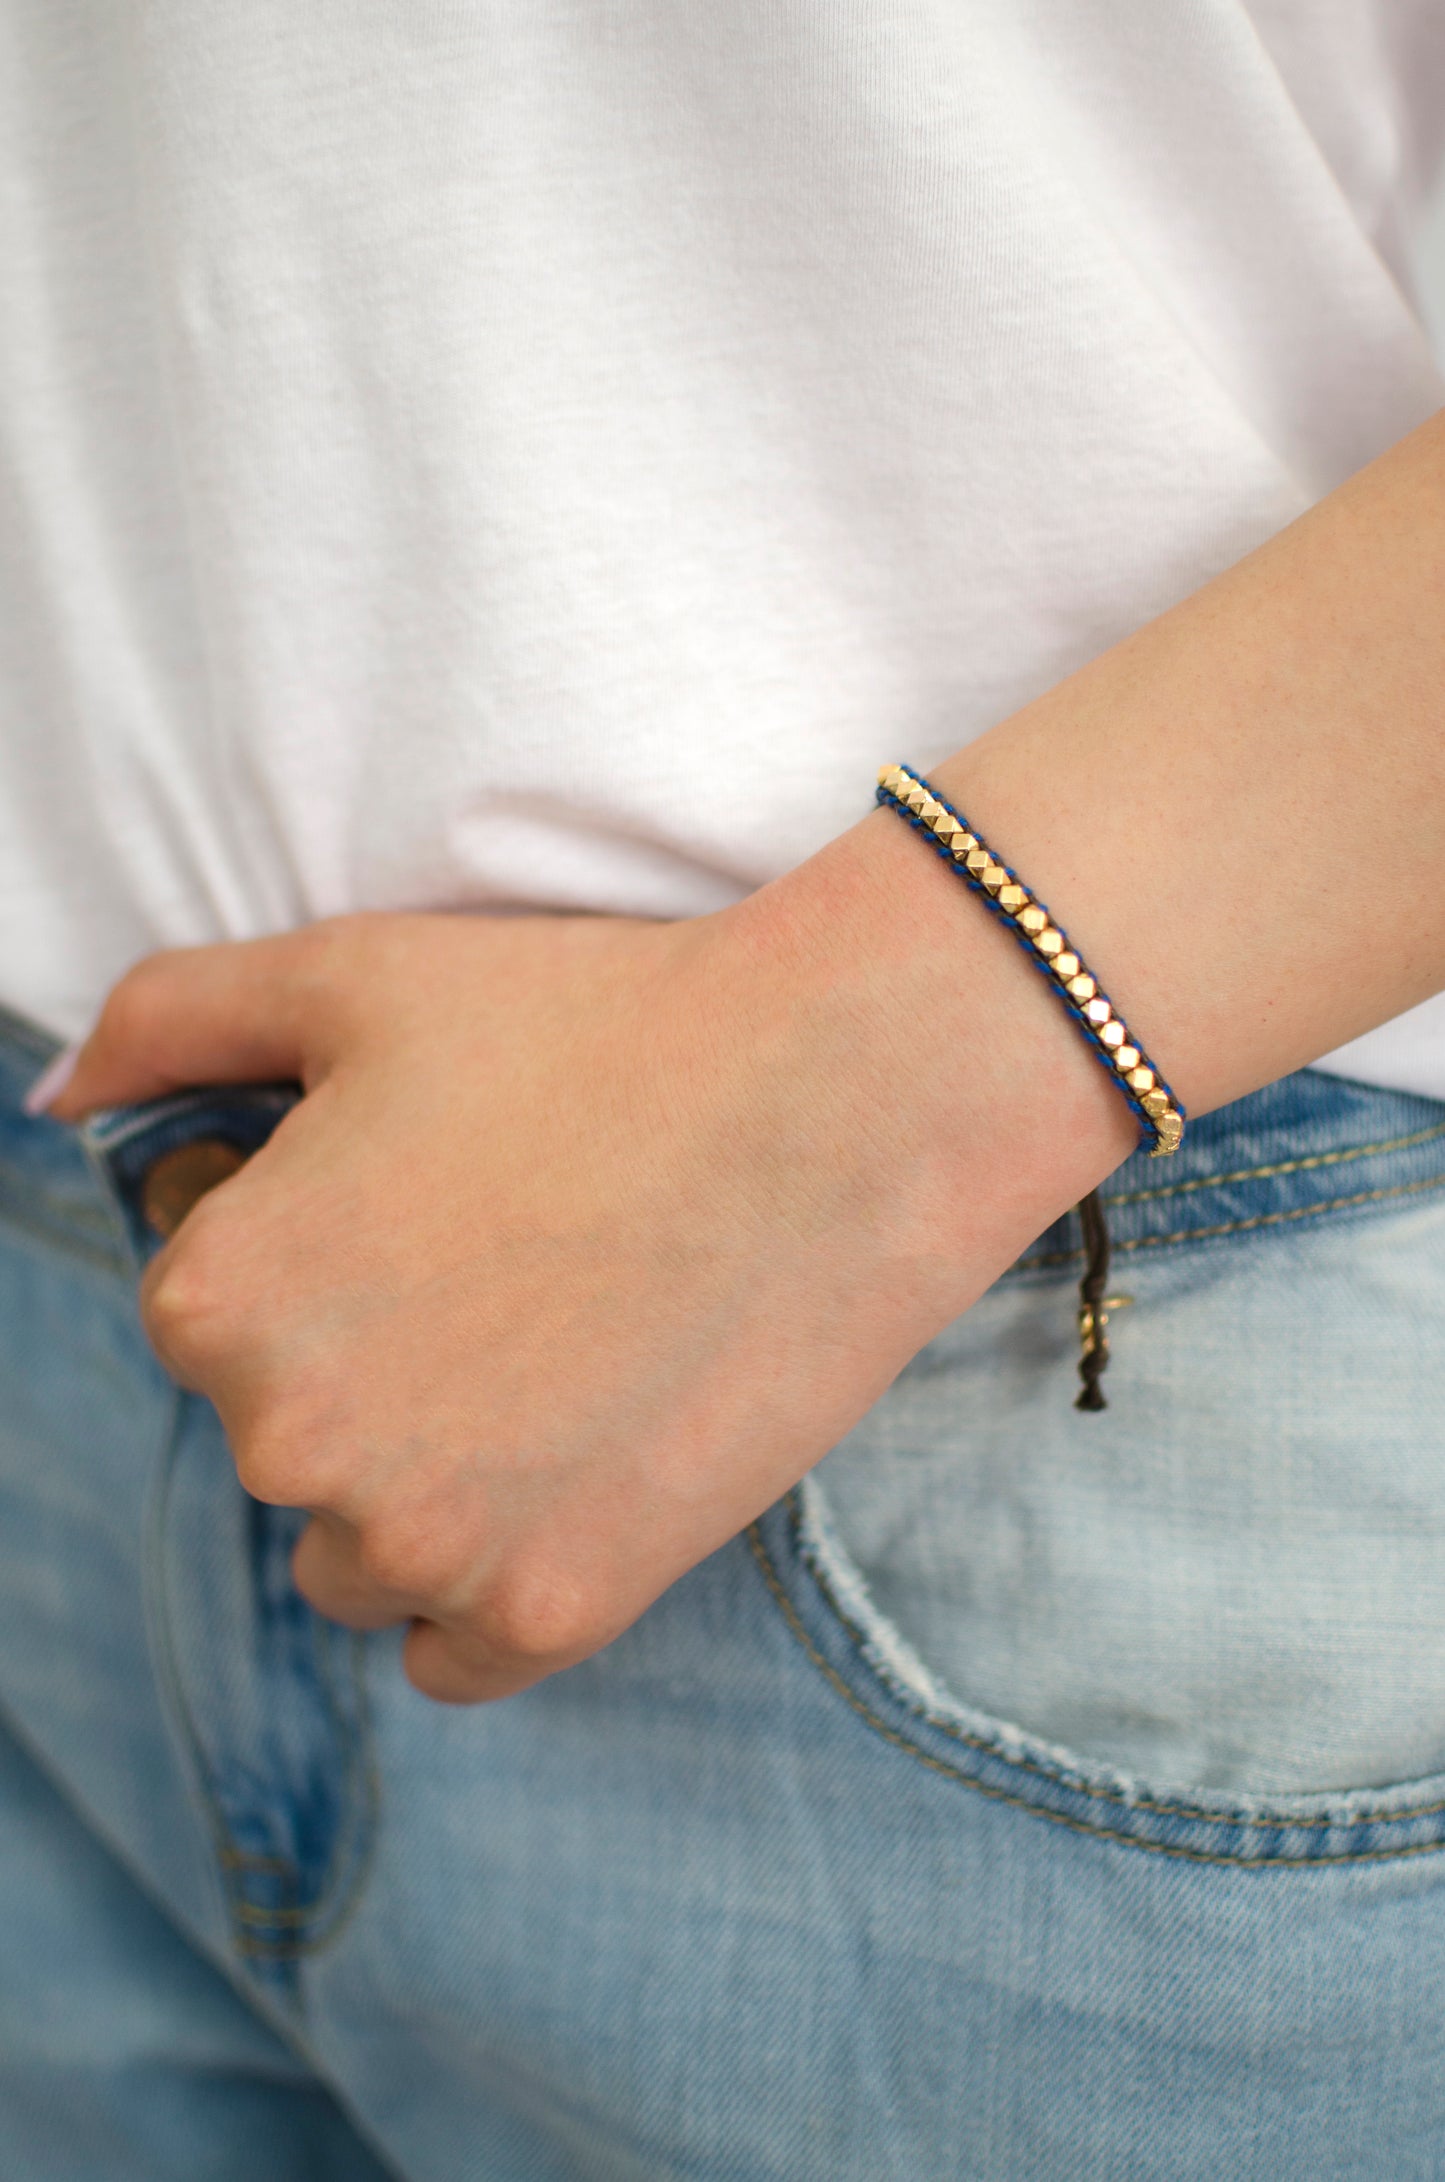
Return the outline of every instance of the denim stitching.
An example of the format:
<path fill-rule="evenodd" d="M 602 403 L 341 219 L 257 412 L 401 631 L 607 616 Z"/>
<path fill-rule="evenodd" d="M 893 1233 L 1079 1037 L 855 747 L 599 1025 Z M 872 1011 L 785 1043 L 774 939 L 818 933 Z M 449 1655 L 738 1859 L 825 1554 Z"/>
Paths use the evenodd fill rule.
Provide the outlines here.
<path fill-rule="evenodd" d="M 346 1658 L 355 1710 L 354 1724 L 341 1712 L 333 1659 L 335 1647 L 344 1632 L 312 1610 L 319 1642 L 319 1677 L 340 1738 L 345 1736 L 348 1753 L 345 1788 L 347 1814 L 330 1861 L 328 1882 L 317 1896 L 311 1912 L 316 1929 L 305 1944 L 312 1951 L 325 1945 L 343 1929 L 364 1889 L 374 1854 L 380 1790 L 370 1731 L 370 1713 L 365 1676 L 367 1654 L 364 1634 L 344 1631 Z"/>
<path fill-rule="evenodd" d="M 329 1660 L 331 1625 L 315 1617 L 322 1642 L 318 1649 L 323 1663 L 318 1676 L 343 1756 L 343 1787 L 346 1815 L 321 1888 L 310 1901 L 298 1907 L 268 1910 L 241 1900 L 234 1907 L 240 1923 L 256 1927 L 320 1927 L 339 1897 L 343 1913 L 325 1929 L 269 1942 L 253 1933 L 247 1935 L 253 1949 L 273 1959 L 286 1959 L 295 1954 L 319 1949 L 341 1929 L 352 1906 L 352 1892 L 360 1893 L 370 1867 L 377 1802 L 377 1775 L 368 1755 L 367 1716 L 362 1668 L 364 1655 L 363 1640 L 353 1633 L 347 1643 L 358 1706 L 355 1727 L 342 1712 Z M 296 1868 L 286 1859 L 258 1858 L 239 1851 L 232 1861 L 254 1870 L 271 1870 L 288 1877 Z"/>
<path fill-rule="evenodd" d="M 1348 1822 L 1335 1815 L 1228 1812 L 1199 1807 L 1177 1799 L 1167 1801 L 1142 1795 L 1128 1798 L 1128 1807 L 1163 1817 L 1175 1817 L 1209 1824 L 1271 1830 L 1287 1827 L 1325 1829 Z M 895 1694 L 931 1726 L 971 1748 L 1059 1786 L 1067 1792 L 1116 1803 L 1124 1801 L 1115 1790 L 1072 1779 L 1068 1773 L 1031 1758 L 1007 1756 L 993 1740 L 932 1716 L 913 1705 L 910 1697 L 890 1682 Z M 838 1621 L 860 1649 L 867 1640 L 835 1600 L 823 1573 L 805 1548 L 800 1549 Z M 1374 1813 L 1364 1823 L 1389 1823 L 1445 1813 L 1445 1797 L 1433 1803 Z M 796 1532 L 801 1520 L 801 1505 L 795 1493 L 788 1496 L 788 1505 Z"/>
<path fill-rule="evenodd" d="M 379 1780 L 369 1752 L 368 1719 L 363 1674 L 364 1644 L 360 1635 L 349 1634 L 347 1649 L 357 1703 L 357 1718 L 354 1727 L 342 1711 L 330 1662 L 331 1624 L 315 1616 L 322 1641 L 318 1649 L 322 1663 L 318 1677 L 344 1758 L 342 1794 L 347 1814 L 328 1862 L 324 1883 L 310 1901 L 298 1907 L 267 1910 L 245 1902 L 236 1904 L 236 1917 L 249 1927 L 312 1927 L 297 1939 L 286 1937 L 270 1943 L 248 1934 L 273 1960 L 320 1949 L 341 1930 L 369 1872 L 374 1846 L 374 1826 L 379 1797 Z M 284 1859 L 248 1858 L 242 1853 L 235 1859 L 255 1869 L 271 1869 L 288 1876 L 295 1868 Z M 343 1911 L 330 1925 L 325 1921 L 340 1897 Z"/>
<path fill-rule="evenodd" d="M 1401 1858 L 1445 1850 L 1445 1840 L 1358 1850 L 1326 1851 L 1304 1855 L 1250 1857 L 1159 1842 L 1050 1809 L 1025 1796 L 991 1784 L 921 1749 L 870 1709 L 813 1643 L 782 1582 L 757 1522 L 748 1528 L 747 1539 L 766 1586 L 806 1655 L 853 1711 L 879 1736 L 929 1769 L 987 1797 L 1082 1834 L 1182 1860 L 1252 1870 L 1318 1867 Z M 1353 1822 L 1334 1816 L 1271 1817 L 1206 1811 L 1183 1803 L 1165 1803 L 1141 1797 L 1123 1807 L 1182 1822 L 1243 1830 L 1292 1831 L 1356 1824 L 1373 1828 L 1432 1817 L 1445 1810 L 1445 1800 L 1401 1810 L 1377 1812 Z M 1029 1759 L 1006 1757 L 995 1745 L 954 1725 L 919 1714 L 927 1724 L 1003 1764 L 1049 1782 L 1064 1792 L 1122 1805 L 1114 1792 L 1074 1781 Z M 855 1644 L 862 1637 L 829 1597 L 830 1608 Z M 787 1496 L 796 1520 L 796 1496 Z"/>
<path fill-rule="evenodd" d="M 1113 1240 L 1114 1254 L 1192 1241 L 1211 1239 L 1291 1221 L 1295 1221 L 1445 1186 L 1445 1173 L 1402 1184 L 1325 1200 L 1313 1205 L 1286 1209 L 1210 1226 L 1188 1228 L 1159 1235 Z M 1044 1253 L 1017 1260 L 1017 1269 L 1066 1265 L 1082 1255 L 1081 1249 Z"/>
<path fill-rule="evenodd" d="M 211 1768 L 180 1674 L 174 1641 L 164 1563 L 165 1519 L 184 1409 L 184 1399 L 176 1392 L 148 1554 L 154 1571 L 153 1596 L 159 1678 L 169 1693 L 220 1871 L 232 1939 L 242 1953 L 279 1962 L 319 1948 L 340 1933 L 363 1887 L 370 1863 L 378 1796 L 377 1774 L 369 1753 L 362 1664 L 363 1646 L 359 1637 L 351 1642 L 359 1708 L 355 1729 L 340 1714 L 333 1683 L 326 1694 L 345 1759 L 346 1830 L 329 1863 L 325 1883 L 310 1903 L 297 1910 L 260 1911 L 239 1894 L 237 1879 L 250 1871 L 290 1877 L 295 1867 L 286 1859 L 255 1855 L 237 1847 L 213 1788 Z M 318 1922 L 340 1896 L 343 1911 L 328 1928 L 307 1939 L 282 1937 L 272 1943 L 245 1928 Z M 353 1856 L 358 1838 L 366 1845 L 359 1861 L 346 1873 L 341 1864 Z"/>
<path fill-rule="evenodd" d="M 375 1854 L 376 1838 L 375 1818 L 379 1807 L 379 1774 L 374 1762 L 368 1762 L 364 1775 L 367 1813 L 367 1829 L 364 1851 L 343 1897 L 341 1908 L 331 1923 L 322 1931 L 269 1941 L 239 1927 L 232 1932 L 237 1951 L 248 1958 L 273 1962 L 292 1963 L 320 1954 L 344 1933 L 359 1908 Z M 285 1913 L 280 1911 L 270 1921 L 279 1922 Z M 333 1898 L 338 1889 L 332 1886 L 327 1891 Z"/>
<path fill-rule="evenodd" d="M 293 1877 L 296 1867 L 287 1859 L 257 1855 L 237 1847 L 213 1787 L 211 1765 L 183 1683 L 176 1654 L 164 1562 L 165 1520 L 185 1404 L 176 1392 L 148 1553 L 155 1575 L 153 1590 L 158 1675 L 169 1694 L 220 1872 L 232 1941 L 244 1955 L 282 1962 L 325 1945 L 343 1929 L 364 1886 L 371 1859 L 380 1784 L 370 1752 L 361 1637 L 349 1640 L 357 1706 L 355 1725 L 340 1708 L 327 1640 L 320 1648 L 322 1666 L 318 1679 L 343 1760 L 344 1821 L 319 1892 L 302 1907 L 263 1910 L 243 1898 L 238 1884 L 246 1873 Z M 107 1155 L 138 1132 L 124 1126 L 110 1139 L 83 1128 L 79 1137 L 123 1249 L 122 1271 L 136 1263 L 121 1220 Z M 340 1896 L 341 1912 L 329 1926 L 306 1937 L 278 1937 L 273 1943 L 244 1928 L 316 1925 L 329 1914 Z M 200 1094 L 181 1094 L 171 1103 L 181 1111 L 200 1101 Z M 154 1111 L 136 1119 L 154 1124 Z"/>
<path fill-rule="evenodd" d="M 236 1888 L 227 1874 L 246 1860 L 232 1838 L 212 1788 L 209 1767 L 181 1676 L 175 1645 L 165 1559 L 166 1521 L 184 1411 L 184 1398 L 177 1388 L 172 1394 L 171 1417 L 154 1504 L 147 1526 L 144 1555 L 155 1670 L 159 1687 L 169 1699 L 194 1791 L 198 1798 L 222 1882 L 222 1898 L 228 1927 L 235 1936 Z"/>
<path fill-rule="evenodd" d="M 1445 1135 L 1445 1121 L 1397 1138 L 1305 1156 L 1255 1168 L 1192 1178 L 1181 1182 L 1113 1194 L 1104 1199 L 1111 1206 L 1139 1203 L 1195 1192 L 1210 1187 L 1231 1185 L 1258 1179 L 1272 1178 L 1411 1148 Z"/>

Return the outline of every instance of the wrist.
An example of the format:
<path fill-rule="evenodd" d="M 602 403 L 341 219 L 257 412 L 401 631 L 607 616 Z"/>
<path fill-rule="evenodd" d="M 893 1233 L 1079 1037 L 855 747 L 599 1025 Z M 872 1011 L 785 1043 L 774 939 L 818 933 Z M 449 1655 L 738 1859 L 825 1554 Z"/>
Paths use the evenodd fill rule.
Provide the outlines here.
<path fill-rule="evenodd" d="M 874 1161 L 887 1178 L 894 1247 L 930 1266 L 950 1312 L 964 1308 L 1033 1238 L 1119 1164 L 1138 1142 L 1135 1120 L 1013 939 L 893 815 L 876 810 L 804 864 L 725 914 L 755 984 L 811 1027 L 804 1044 L 828 1079 L 818 1093 L 845 1116 L 857 1156 Z"/>

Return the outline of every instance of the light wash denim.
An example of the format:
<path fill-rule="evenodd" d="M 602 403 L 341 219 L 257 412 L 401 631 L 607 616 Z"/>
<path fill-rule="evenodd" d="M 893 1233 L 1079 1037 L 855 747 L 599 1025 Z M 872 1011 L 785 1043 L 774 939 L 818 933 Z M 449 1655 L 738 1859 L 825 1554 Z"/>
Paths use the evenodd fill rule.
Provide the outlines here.
<path fill-rule="evenodd" d="M 285 1094 L 203 1095 L 112 1118 L 88 1139 L 18 1111 L 47 1045 L 14 1022 L 0 1034 L 0 2178 L 12 2182 L 880 2182 L 1434 2180 L 1445 2171 L 1445 1453 L 1445 1107 L 1305 1074 L 1198 1125 L 1174 1167 L 1132 1160 L 1110 1184 L 1122 1292 L 1104 1415 L 1073 1410 L 1072 1232 L 1063 1225 L 927 1352 L 806 1485 L 681 1583 L 605 1654 L 501 1706 L 444 1711 L 404 1684 L 395 1633 L 359 1640 L 318 1620 L 288 1580 L 299 1519 L 241 1494 L 212 1411 L 171 1387 L 145 1347 L 135 1312 L 139 1179 L 158 1150 L 194 1134 L 262 1138 Z"/>

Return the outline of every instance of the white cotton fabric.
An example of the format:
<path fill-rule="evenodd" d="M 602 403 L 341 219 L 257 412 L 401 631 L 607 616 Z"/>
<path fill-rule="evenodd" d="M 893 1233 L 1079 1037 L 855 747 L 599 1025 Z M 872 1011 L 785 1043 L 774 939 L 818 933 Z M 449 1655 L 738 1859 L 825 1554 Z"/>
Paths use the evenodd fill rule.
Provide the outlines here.
<path fill-rule="evenodd" d="M 718 907 L 803 857 L 867 808 L 878 762 L 945 754 L 1234 560 L 1445 401 L 1406 278 L 1406 239 L 1445 129 L 1445 9 L 1427 0 L 719 0 L 305 0 L 0 0 L 0 997 L 62 1034 L 81 1031 L 115 974 L 152 947 L 277 929 L 351 906 L 538 905 L 684 915 Z M 1341 1056 L 1351 1073 L 1445 1096 L 1445 1001 Z"/>

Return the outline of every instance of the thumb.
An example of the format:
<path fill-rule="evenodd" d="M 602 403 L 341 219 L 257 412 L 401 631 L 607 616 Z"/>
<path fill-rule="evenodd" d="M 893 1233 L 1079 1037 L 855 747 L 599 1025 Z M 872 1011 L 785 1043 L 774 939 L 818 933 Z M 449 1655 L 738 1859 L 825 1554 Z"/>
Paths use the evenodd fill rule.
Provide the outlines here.
<path fill-rule="evenodd" d="M 89 1037 L 33 1086 L 29 1107 L 74 1122 L 96 1107 L 140 1102 L 193 1086 L 235 1082 L 314 1080 L 320 1070 L 316 978 L 303 967 L 310 960 L 303 932 L 268 939 L 175 950 L 150 956 L 133 967 L 113 988 Z"/>

